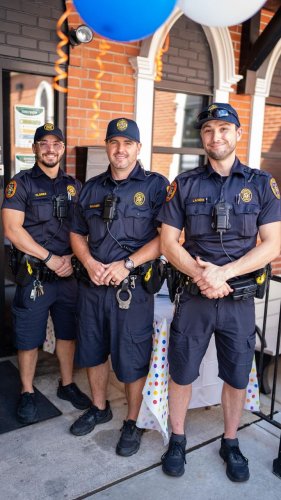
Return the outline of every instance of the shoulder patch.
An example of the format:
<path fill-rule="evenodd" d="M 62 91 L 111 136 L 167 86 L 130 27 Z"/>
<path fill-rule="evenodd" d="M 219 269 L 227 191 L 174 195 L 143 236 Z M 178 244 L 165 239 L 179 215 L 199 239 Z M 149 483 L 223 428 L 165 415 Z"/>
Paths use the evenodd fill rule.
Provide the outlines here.
<path fill-rule="evenodd" d="M 11 180 L 7 186 L 6 185 L 5 194 L 6 198 L 11 198 L 15 195 L 17 187 L 17 184 L 15 180 Z"/>
<path fill-rule="evenodd" d="M 275 178 L 271 178 L 270 181 L 270 186 L 273 193 L 277 199 L 280 199 L 280 192 L 276 181 Z"/>
<path fill-rule="evenodd" d="M 177 190 L 177 185 L 176 181 L 173 181 L 167 188 L 167 193 L 166 200 L 167 202 L 171 200 L 174 196 Z"/>

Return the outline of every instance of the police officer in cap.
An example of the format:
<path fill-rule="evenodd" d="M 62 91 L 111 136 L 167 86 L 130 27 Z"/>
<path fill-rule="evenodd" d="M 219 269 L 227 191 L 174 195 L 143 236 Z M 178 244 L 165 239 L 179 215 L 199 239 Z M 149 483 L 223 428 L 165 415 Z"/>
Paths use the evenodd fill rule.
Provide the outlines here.
<path fill-rule="evenodd" d="M 197 119 L 196 128 L 200 130 L 201 138 L 208 160 L 205 166 L 180 174 L 171 185 L 167 195 L 167 200 L 158 218 L 162 222 L 161 237 L 161 250 L 168 259 L 184 276 L 183 294 L 176 296 L 176 307 L 170 333 L 169 358 L 171 381 L 169 388 L 169 407 L 172 430 L 168 451 L 162 456 L 162 468 L 167 475 L 180 476 L 184 473 L 186 439 L 184 429 L 184 423 L 191 396 L 192 384 L 199 375 L 199 367 L 214 331 L 215 336 L 220 378 L 224 381 L 222 393 L 222 404 L 224 416 L 224 434 L 221 441 L 220 455 L 226 463 L 226 474 L 231 481 L 246 481 L 249 477 L 248 461 L 240 451 L 237 432 L 245 401 L 245 389 L 248 383 L 255 347 L 255 323 L 254 296 L 257 292 L 257 283 L 266 277 L 262 271 L 260 278 L 256 273 L 280 254 L 280 222 L 281 218 L 280 195 L 276 182 L 269 173 L 243 165 L 235 155 L 236 145 L 241 139 L 242 131 L 237 111 L 230 104 L 214 103 L 202 110 Z M 179 240 L 183 228 L 186 233 L 182 247 Z M 256 246 L 258 233 L 261 243 Z"/>
<path fill-rule="evenodd" d="M 82 393 L 72 379 L 76 332 L 75 324 L 76 318 L 77 283 L 73 276 L 71 257 L 72 253 L 69 236 L 71 214 L 81 188 L 81 183 L 60 169 L 60 162 L 65 150 L 64 138 L 61 130 L 49 122 L 36 129 L 32 147 L 36 161 L 33 168 L 19 172 L 7 185 L 2 210 L 3 223 L 5 235 L 13 245 L 13 269 L 16 274 L 15 278 L 17 286 L 12 309 L 13 314 L 15 346 L 18 350 L 18 361 L 22 387 L 22 391 L 17 410 L 17 417 L 22 424 L 30 424 L 39 420 L 39 415 L 33 386 L 33 382 L 38 356 L 38 347 L 43 344 L 46 334 L 47 319 L 50 312 L 54 325 L 56 340 L 56 352 L 60 366 L 61 377 L 57 392 L 57 397 L 71 402 L 75 408 L 84 409 L 89 407 L 90 399 Z"/>
<path fill-rule="evenodd" d="M 91 432 L 97 424 L 105 423 L 113 417 L 109 402 L 105 399 L 109 374 L 109 354 L 117 378 L 125 384 L 125 390 L 128 403 L 128 411 L 116 449 L 116 453 L 122 456 L 130 456 L 138 451 L 140 445 L 142 430 L 135 426 L 142 399 L 142 391 L 149 368 L 152 344 L 154 297 L 143 288 L 142 283 L 145 268 L 144 264 L 159 256 L 159 237 L 155 220 L 159 210 L 165 199 L 167 180 L 160 174 L 145 171 L 137 159 L 141 149 L 140 136 L 137 124 L 132 119 L 120 118 L 111 121 L 108 125 L 105 141 L 107 154 L 110 162 L 107 171 L 89 180 L 82 189 L 72 225 L 71 242 L 75 254 L 88 271 L 89 283 L 79 282 L 79 327 L 77 351 L 77 364 L 86 367 L 93 398 L 93 406 L 74 422 L 70 429 L 72 434 L 80 436 Z"/>

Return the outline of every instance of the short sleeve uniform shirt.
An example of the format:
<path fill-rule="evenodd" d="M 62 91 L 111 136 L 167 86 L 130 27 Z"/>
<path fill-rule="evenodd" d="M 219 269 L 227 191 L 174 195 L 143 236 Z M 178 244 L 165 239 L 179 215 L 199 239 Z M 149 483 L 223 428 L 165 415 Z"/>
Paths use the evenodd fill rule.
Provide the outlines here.
<path fill-rule="evenodd" d="M 208 261 L 218 265 L 226 264 L 229 260 L 226 253 L 234 260 L 238 259 L 256 246 L 257 234 L 260 226 L 281 220 L 281 209 L 280 194 L 276 182 L 269 173 L 245 166 L 236 158 L 229 177 L 222 177 L 213 170 L 210 164 L 179 175 L 170 186 L 165 203 L 158 216 L 158 220 L 179 229 L 184 229 L 184 247 L 193 257 L 198 256 Z M 226 202 L 228 211 L 228 228 L 222 234 L 222 241 L 220 234 L 216 231 L 214 215 L 216 203 Z"/>

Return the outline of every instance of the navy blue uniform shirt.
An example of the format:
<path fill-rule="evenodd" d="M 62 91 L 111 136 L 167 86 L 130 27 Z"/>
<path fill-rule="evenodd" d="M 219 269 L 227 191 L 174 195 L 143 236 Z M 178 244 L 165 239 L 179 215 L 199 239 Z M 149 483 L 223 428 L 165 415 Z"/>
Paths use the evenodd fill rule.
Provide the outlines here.
<path fill-rule="evenodd" d="M 52 179 L 45 174 L 36 163 L 33 168 L 22 171 L 15 175 L 6 187 L 4 200 L 2 208 L 17 210 L 24 212 L 25 216 L 23 226 L 36 242 L 44 246 L 48 250 L 59 256 L 71 254 L 72 252 L 70 245 L 69 233 L 70 229 L 70 219 L 81 188 L 81 183 L 60 169 L 56 178 Z M 60 222 L 58 218 L 53 215 L 53 198 L 58 195 L 64 195 L 68 201 L 68 216 Z"/>
<path fill-rule="evenodd" d="M 166 195 L 167 179 L 158 173 L 145 171 L 138 162 L 126 180 L 116 181 L 112 179 L 109 166 L 106 172 L 88 180 L 81 191 L 71 227 L 71 231 L 88 237 L 88 242 L 91 255 L 97 260 L 104 263 L 109 263 L 123 259 L 156 237 L 158 233 L 155 220 Z M 118 198 L 115 219 L 107 224 L 102 217 L 105 196 L 112 193 Z"/>
<path fill-rule="evenodd" d="M 167 196 L 167 200 L 158 216 L 158 220 L 179 229 L 184 229 L 185 235 L 183 246 L 193 257 L 199 256 L 205 260 L 217 265 L 224 265 L 230 261 L 223 250 L 219 233 L 212 227 L 214 206 L 218 202 L 223 201 L 230 204 L 230 211 L 229 216 L 230 228 L 225 231 L 222 236 L 224 248 L 233 260 L 238 259 L 255 247 L 259 226 L 281 220 L 281 208 L 280 195 L 276 182 L 269 173 L 245 166 L 236 158 L 228 177 L 222 177 L 214 171 L 210 164 L 192 170 L 179 175 L 171 185 Z"/>

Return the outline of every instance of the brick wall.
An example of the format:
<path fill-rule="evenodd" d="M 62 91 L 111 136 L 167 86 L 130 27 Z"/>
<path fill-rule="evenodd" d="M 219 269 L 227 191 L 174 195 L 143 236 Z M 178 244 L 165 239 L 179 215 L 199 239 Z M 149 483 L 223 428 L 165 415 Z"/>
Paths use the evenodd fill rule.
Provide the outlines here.
<path fill-rule="evenodd" d="M 170 37 L 169 50 L 163 56 L 163 80 L 167 80 L 187 83 L 201 85 L 208 87 L 212 87 L 213 77 L 213 73 L 210 49 L 202 27 L 190 19 L 183 15 L 176 22 L 173 26 L 170 32 Z"/>
<path fill-rule="evenodd" d="M 44 63 L 53 63 L 55 59 L 55 54 L 57 42 L 56 29 L 56 23 L 62 12 L 62 4 L 61 0 L 48 0 L 48 2 L 41 0 L 32 1 L 10 0 L 0 0 L 0 55 L 5 57 L 16 58 L 28 61 L 36 61 Z"/>
<path fill-rule="evenodd" d="M 122 44 L 107 40 L 109 47 L 101 56 L 101 48 L 102 38 L 96 35 L 91 43 L 78 46 L 70 50 L 68 74 L 67 119 L 67 168 L 70 173 L 75 173 L 75 146 L 92 145 L 103 145 L 104 141 L 106 126 L 109 120 L 121 116 L 132 118 L 134 114 L 135 80 L 133 76 L 133 70 L 129 62 L 130 58 L 139 55 L 140 42 Z M 69 18 L 69 26 L 77 26 L 83 22 L 74 11 Z M 97 99 L 98 86 L 100 84 L 100 94 Z M 104 72 L 102 76 L 98 78 L 100 72 Z M 98 63 L 100 57 L 102 68 Z M 66 4 L 71 5 L 70 0 Z"/>

